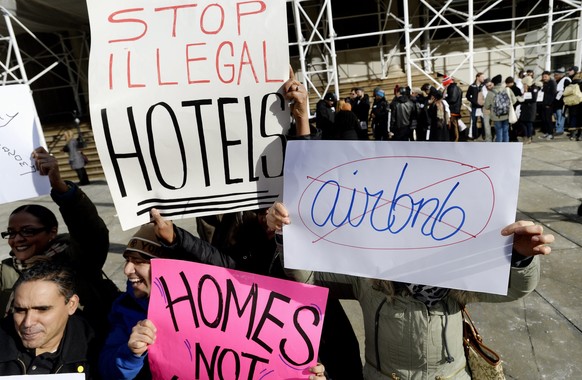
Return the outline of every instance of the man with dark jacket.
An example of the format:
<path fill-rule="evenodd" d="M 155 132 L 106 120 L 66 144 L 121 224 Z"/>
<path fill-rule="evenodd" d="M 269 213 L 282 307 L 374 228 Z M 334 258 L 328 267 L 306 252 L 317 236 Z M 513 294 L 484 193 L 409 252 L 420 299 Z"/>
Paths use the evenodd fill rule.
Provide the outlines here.
<path fill-rule="evenodd" d="M 50 261 L 44 261 L 22 273 L 15 285 L 12 313 L 3 320 L 0 329 L 0 376 L 17 375 L 34 375 L 64 373 L 86 373 L 86 379 L 96 379 L 96 356 L 93 331 L 85 320 L 74 314 L 79 304 L 79 298 L 75 292 L 75 280 L 71 270 Z"/>
<path fill-rule="evenodd" d="M 351 101 L 352 111 L 357 117 L 359 122 L 358 135 L 358 139 L 363 140 L 368 140 L 368 120 L 370 109 L 370 103 L 369 96 L 365 94 L 363 88 L 355 88 L 355 97 Z"/>
<path fill-rule="evenodd" d="M 394 99 L 390 105 L 391 113 L 390 126 L 390 130 L 394 135 L 392 140 L 401 141 L 413 141 L 412 132 L 416 127 L 418 114 L 417 106 L 410 98 L 411 92 L 409 87 L 400 87 L 398 96 Z"/>
<path fill-rule="evenodd" d="M 539 138 L 546 139 L 553 139 L 553 130 L 554 128 L 552 119 L 553 113 L 553 107 L 554 101 L 557 91 L 557 85 L 555 80 L 551 77 L 551 73 L 548 71 L 544 71 L 542 74 L 543 89 L 542 87 L 543 95 L 543 99 L 541 109 L 542 129 L 543 135 L 539 136 Z"/>
<path fill-rule="evenodd" d="M 385 97 L 385 92 L 379 88 L 374 89 L 374 95 L 375 97 L 370 115 L 370 119 L 372 120 L 372 124 L 374 135 L 375 140 L 388 140 L 389 136 L 388 128 L 389 108 L 389 104 Z"/>
<path fill-rule="evenodd" d="M 335 117 L 335 110 L 336 100 L 335 94 L 331 93 L 327 93 L 316 105 L 316 127 L 322 131 L 322 138 L 326 140 L 332 139 Z"/>
<path fill-rule="evenodd" d="M 483 119 L 483 112 L 482 110 L 484 102 L 484 97 L 482 92 L 485 79 L 485 74 L 480 72 L 476 74 L 474 83 L 470 85 L 467 91 L 466 98 L 471 104 L 471 123 L 472 139 L 476 140 L 479 136 L 479 130 L 477 124 L 478 117 L 480 118 L 482 126 L 481 132 L 485 140 L 485 127 Z M 479 112 L 480 116 L 477 116 Z"/>
<path fill-rule="evenodd" d="M 447 76 L 445 76 L 442 83 L 446 90 L 445 91 L 446 94 L 445 99 L 449 106 L 450 114 L 449 128 L 451 141 L 464 141 L 467 139 L 459 132 L 459 120 L 461 117 L 462 95 L 462 91 L 455 82 L 454 78 Z"/>

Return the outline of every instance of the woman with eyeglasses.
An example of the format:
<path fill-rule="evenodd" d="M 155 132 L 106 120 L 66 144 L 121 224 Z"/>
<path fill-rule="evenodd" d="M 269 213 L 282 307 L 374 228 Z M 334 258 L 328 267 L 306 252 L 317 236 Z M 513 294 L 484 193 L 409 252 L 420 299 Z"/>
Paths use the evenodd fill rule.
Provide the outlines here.
<path fill-rule="evenodd" d="M 57 160 L 40 146 L 32 154 L 39 174 L 48 176 L 51 186 L 51 197 L 57 205 L 68 229 L 68 233 L 59 235 L 57 218 L 51 210 L 38 204 L 29 204 L 18 207 L 10 214 L 6 230 L 0 234 L 6 240 L 11 249 L 9 258 L 4 259 L 0 264 L 0 316 L 4 316 L 11 303 L 12 288 L 21 273 L 42 261 L 51 260 L 65 263 L 75 269 L 78 280 L 79 294 L 86 318 L 96 326 L 106 320 L 107 310 L 102 310 L 107 306 L 100 286 L 103 282 L 101 269 L 106 259 L 109 247 L 108 229 L 105 223 L 100 217 L 95 206 L 83 191 L 72 182 L 62 180 Z"/>

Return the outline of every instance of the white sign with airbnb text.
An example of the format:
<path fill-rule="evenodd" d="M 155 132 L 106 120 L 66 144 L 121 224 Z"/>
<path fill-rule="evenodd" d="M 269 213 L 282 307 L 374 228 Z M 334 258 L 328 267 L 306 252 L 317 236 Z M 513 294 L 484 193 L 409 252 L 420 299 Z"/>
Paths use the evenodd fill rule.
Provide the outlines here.
<path fill-rule="evenodd" d="M 417 284 L 501 294 L 507 294 L 511 255 L 512 236 L 501 236 L 501 229 L 515 220 L 518 193 L 522 145 L 513 143 L 493 144 L 462 143 L 298 141 L 291 141 L 288 146 L 285 167 L 284 201 L 289 211 L 292 223 L 284 227 L 285 267 L 341 273 Z"/>

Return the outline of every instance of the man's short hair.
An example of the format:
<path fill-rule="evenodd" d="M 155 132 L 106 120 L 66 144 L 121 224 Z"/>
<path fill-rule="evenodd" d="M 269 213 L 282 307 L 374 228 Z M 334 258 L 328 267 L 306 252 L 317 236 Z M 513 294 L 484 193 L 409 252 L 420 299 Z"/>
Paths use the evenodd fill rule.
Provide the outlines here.
<path fill-rule="evenodd" d="M 549 75 L 547 76 L 551 75 L 551 72 L 546 70 L 547 71 L 543 71 L 542 74 L 543 75 Z"/>
<path fill-rule="evenodd" d="M 36 264 L 28 270 L 23 271 L 13 288 L 15 292 L 22 283 L 37 281 L 46 281 L 55 283 L 61 295 L 63 295 L 65 299 L 66 304 L 76 292 L 75 276 L 72 269 L 59 263 L 48 261 L 42 261 Z"/>

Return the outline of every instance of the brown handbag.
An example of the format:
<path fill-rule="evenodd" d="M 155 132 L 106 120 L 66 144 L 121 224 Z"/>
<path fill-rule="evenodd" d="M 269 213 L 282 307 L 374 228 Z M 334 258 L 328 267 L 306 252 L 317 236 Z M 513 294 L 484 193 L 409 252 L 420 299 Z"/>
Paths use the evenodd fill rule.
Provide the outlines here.
<path fill-rule="evenodd" d="M 505 380 L 505 377 L 502 366 L 502 361 L 499 355 L 483 343 L 483 339 L 478 332 L 466 308 L 462 307 L 463 323 L 463 342 L 467 361 L 471 374 L 472 380 Z"/>

